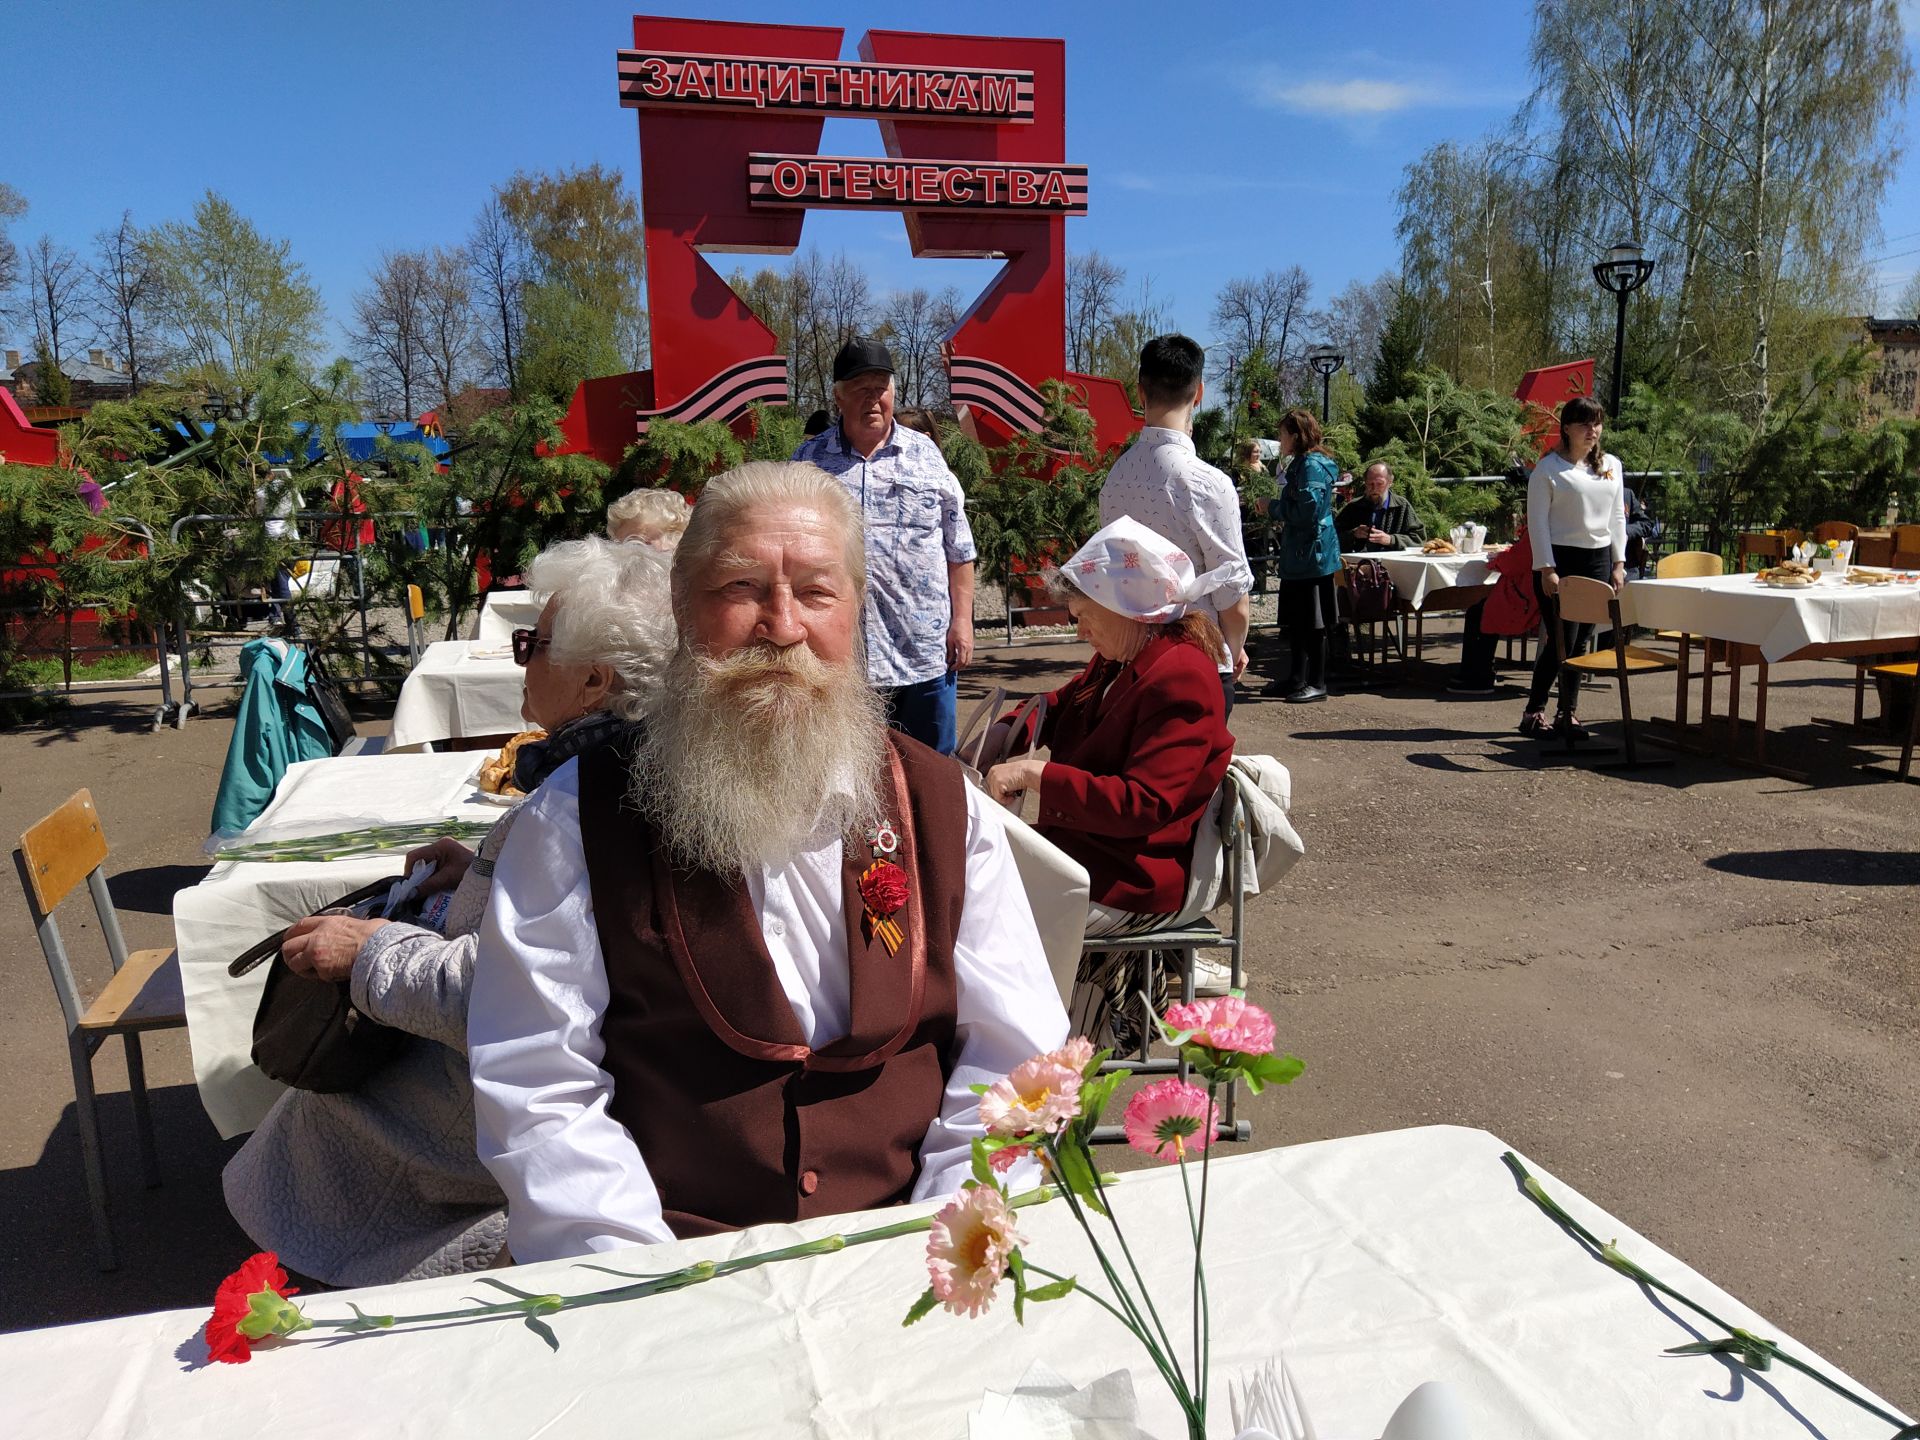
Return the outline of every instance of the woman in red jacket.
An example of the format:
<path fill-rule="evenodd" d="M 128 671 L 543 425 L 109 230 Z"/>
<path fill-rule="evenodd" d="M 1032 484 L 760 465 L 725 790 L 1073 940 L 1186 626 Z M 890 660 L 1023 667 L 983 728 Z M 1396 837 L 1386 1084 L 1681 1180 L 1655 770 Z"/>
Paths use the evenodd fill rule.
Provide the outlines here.
<path fill-rule="evenodd" d="M 1170 542 L 1127 516 L 1104 528 L 1057 573 L 1064 600 L 1095 656 L 1081 675 L 1051 694 L 1035 747 L 1051 747 L 1049 760 L 1024 756 L 993 767 L 986 776 L 987 791 L 1004 804 L 1031 790 L 1039 793 L 1038 831 L 1087 868 L 1090 879 L 1089 936 L 1122 936 L 1155 928 L 1178 914 L 1185 904 L 1197 826 L 1224 779 L 1233 749 L 1217 673 L 1226 651 L 1219 631 L 1204 614 L 1188 612 L 1193 599 L 1211 592 L 1212 576 L 1195 578 L 1190 559 Z"/>

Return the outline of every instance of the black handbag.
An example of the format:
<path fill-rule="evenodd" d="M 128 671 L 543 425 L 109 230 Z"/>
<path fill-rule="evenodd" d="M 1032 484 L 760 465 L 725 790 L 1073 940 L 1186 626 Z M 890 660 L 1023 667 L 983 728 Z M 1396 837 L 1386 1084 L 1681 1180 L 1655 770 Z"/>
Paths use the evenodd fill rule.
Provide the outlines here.
<path fill-rule="evenodd" d="M 269 961 L 271 965 L 254 1019 L 251 1059 L 270 1078 L 295 1088 L 322 1093 L 351 1092 L 404 1049 L 411 1038 L 406 1032 L 377 1023 L 354 1006 L 349 982 L 320 980 L 294 973 L 279 954 L 286 928 L 253 946 L 229 965 L 229 976 L 239 977 Z M 343 897 L 318 913 L 347 913 L 371 901 L 381 902 L 398 877 L 380 880 Z"/>
<path fill-rule="evenodd" d="M 357 734 L 357 728 L 346 705 L 344 696 L 337 682 L 327 668 L 317 648 L 306 646 L 309 694 L 320 714 L 331 740 L 334 754 L 338 755 Z"/>

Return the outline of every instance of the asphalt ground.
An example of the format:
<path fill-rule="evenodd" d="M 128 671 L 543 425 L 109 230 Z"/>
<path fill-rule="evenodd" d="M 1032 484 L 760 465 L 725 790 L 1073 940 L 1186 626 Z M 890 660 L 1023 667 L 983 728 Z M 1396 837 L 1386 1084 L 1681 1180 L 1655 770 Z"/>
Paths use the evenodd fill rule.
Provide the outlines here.
<path fill-rule="evenodd" d="M 1308 1062 L 1298 1083 L 1243 1103 L 1258 1147 L 1441 1122 L 1482 1127 L 1498 1135 L 1907 1410 L 1920 1409 L 1920 1164 L 1920 1068 L 1914 1064 L 1920 1007 L 1920 790 L 1860 770 L 1897 753 L 1886 737 L 1815 720 L 1852 714 L 1850 666 L 1796 663 L 1775 668 L 1770 758 L 1810 772 L 1807 786 L 1684 752 L 1671 767 L 1619 774 L 1539 765 L 1539 746 L 1512 733 L 1522 705 L 1517 683 L 1488 700 L 1447 697 L 1438 667 L 1370 674 L 1317 706 L 1244 698 L 1232 717 L 1241 750 L 1275 754 L 1293 770 L 1295 821 L 1309 852 L 1279 888 L 1249 905 L 1251 996 L 1274 1011 L 1284 1045 Z M 142 1189 L 117 1044 L 98 1058 L 120 1267 L 109 1275 L 94 1269 L 60 1019 L 23 902 L 0 912 L 0 1238 L 0 1330 L 200 1303 L 251 1246 L 224 1211 L 217 1174 L 236 1143 L 219 1141 L 199 1108 L 180 1031 L 145 1041 L 166 1184 Z M 112 845 L 112 887 L 132 946 L 169 943 L 171 895 L 205 870 L 199 851 L 232 720 L 219 702 L 179 730 L 150 731 L 153 696 L 134 693 L 80 703 L 51 723 L 0 732 L 0 828 L 12 837 L 83 785 L 91 788 Z M 1086 659 L 1081 646 L 985 648 L 965 687 L 1050 688 Z M 71 947 L 90 986 L 106 975 L 94 925 L 82 899 L 61 913 Z M 1670 676 L 1635 686 L 1639 714 L 1672 713 Z M 1618 715 L 1609 686 L 1582 705 L 1590 723 Z M 1450 660 L 1454 635 L 1443 633 L 1428 655 Z M 1278 667 L 1257 648 L 1253 684 Z"/>

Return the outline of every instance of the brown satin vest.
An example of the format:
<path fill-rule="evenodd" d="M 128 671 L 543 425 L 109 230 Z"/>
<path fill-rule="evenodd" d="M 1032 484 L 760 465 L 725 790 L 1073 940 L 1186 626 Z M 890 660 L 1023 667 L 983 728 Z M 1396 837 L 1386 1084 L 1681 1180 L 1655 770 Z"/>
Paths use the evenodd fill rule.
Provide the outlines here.
<path fill-rule="evenodd" d="M 777 978 L 743 877 L 674 869 L 657 843 L 649 822 L 626 803 L 628 747 L 603 746 L 580 758 L 580 825 L 610 996 L 601 1027 L 604 1068 L 614 1083 L 608 1112 L 631 1131 L 660 1195 L 665 1220 L 678 1238 L 882 1206 L 906 1200 L 917 1175 L 919 1144 L 941 1109 L 955 1031 L 956 989 L 953 959 L 965 885 L 966 782 L 954 761 L 891 731 L 892 818 L 903 834 L 894 860 L 908 872 L 911 898 L 896 917 L 906 937 L 896 955 L 867 930 L 857 880 L 873 856 L 863 836 L 843 847 L 843 905 L 849 942 L 851 1034 L 817 1050 L 809 1048 Z"/>

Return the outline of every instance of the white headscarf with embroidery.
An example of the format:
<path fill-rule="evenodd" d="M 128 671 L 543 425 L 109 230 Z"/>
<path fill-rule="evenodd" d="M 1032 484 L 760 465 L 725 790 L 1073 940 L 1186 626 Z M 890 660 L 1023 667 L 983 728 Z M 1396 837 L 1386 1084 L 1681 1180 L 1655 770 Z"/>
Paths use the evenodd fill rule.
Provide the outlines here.
<path fill-rule="evenodd" d="M 1062 566 L 1060 574 L 1087 597 L 1113 611 L 1146 624 L 1165 624 L 1183 617 L 1198 599 L 1217 588 L 1219 571 L 1196 577 L 1192 560 L 1172 542 L 1127 515 L 1102 528 Z"/>

